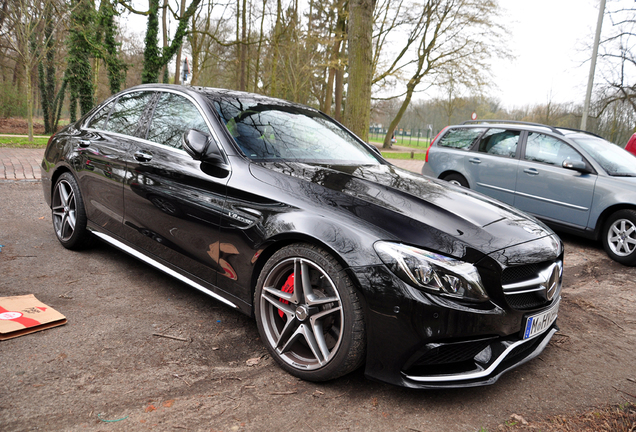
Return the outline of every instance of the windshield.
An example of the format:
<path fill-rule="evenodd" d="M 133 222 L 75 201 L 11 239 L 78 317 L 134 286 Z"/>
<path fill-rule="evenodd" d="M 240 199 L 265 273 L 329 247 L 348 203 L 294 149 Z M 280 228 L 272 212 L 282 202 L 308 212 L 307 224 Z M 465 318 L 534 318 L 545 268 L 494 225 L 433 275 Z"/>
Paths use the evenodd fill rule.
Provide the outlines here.
<path fill-rule="evenodd" d="M 264 99 L 239 99 L 232 96 L 214 102 L 215 108 L 221 117 L 230 133 L 246 157 L 256 161 L 280 161 L 284 160 L 337 165 L 375 165 L 380 164 L 379 156 L 375 155 L 339 125 L 317 111 Z"/>
<path fill-rule="evenodd" d="M 632 177 L 636 176 L 636 157 L 616 145 L 602 139 L 590 136 L 572 138 L 572 140 L 579 144 L 582 148 L 594 158 L 610 176 L 625 176 Z"/>

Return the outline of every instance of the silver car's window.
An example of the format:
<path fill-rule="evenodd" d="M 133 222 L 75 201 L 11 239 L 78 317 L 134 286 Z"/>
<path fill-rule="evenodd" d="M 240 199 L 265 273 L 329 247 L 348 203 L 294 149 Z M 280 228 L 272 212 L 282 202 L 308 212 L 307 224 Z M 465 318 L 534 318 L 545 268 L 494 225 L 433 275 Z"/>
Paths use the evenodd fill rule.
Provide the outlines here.
<path fill-rule="evenodd" d="M 442 136 L 437 145 L 443 147 L 447 147 L 468 150 L 484 131 L 486 128 L 459 128 L 457 129 L 452 129 Z"/>
<path fill-rule="evenodd" d="M 139 120 L 147 106 L 154 92 L 143 91 L 145 92 L 139 92 L 127 93 L 118 98 L 113 111 L 110 116 L 107 124 L 104 130 L 127 135 L 134 135 L 138 126 Z"/>
<path fill-rule="evenodd" d="M 480 142 L 479 148 L 479 152 L 508 157 L 515 157 L 520 134 L 520 131 L 516 131 L 501 129 L 490 129 L 483 137 Z"/>
<path fill-rule="evenodd" d="M 100 130 L 105 130 L 109 117 L 111 111 L 116 101 L 113 100 L 102 108 L 95 114 L 87 125 L 87 128 L 95 129 Z"/>
<path fill-rule="evenodd" d="M 562 166 L 563 161 L 567 160 L 578 161 L 583 161 L 583 157 L 574 149 L 568 144 L 556 138 L 535 132 L 530 132 L 527 139 L 525 155 L 525 160 L 544 163 L 557 166 Z"/>
<path fill-rule="evenodd" d="M 179 149 L 182 149 L 181 139 L 185 130 L 194 129 L 210 134 L 210 132 L 204 119 L 193 103 L 186 98 L 180 95 L 172 93 L 163 93 L 160 97 L 154 112 L 150 128 L 148 132 L 147 139 L 156 143 Z"/>
<path fill-rule="evenodd" d="M 612 176 L 636 177 L 636 157 L 618 146 L 602 139 L 589 136 L 578 138 L 571 138 L 578 144 L 597 161 L 608 174 Z"/>

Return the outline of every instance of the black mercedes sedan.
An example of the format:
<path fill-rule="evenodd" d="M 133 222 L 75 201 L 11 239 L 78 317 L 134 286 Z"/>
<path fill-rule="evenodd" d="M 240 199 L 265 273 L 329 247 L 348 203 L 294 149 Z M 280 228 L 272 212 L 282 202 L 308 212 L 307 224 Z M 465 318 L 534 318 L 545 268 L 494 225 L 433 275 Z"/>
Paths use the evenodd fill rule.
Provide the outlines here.
<path fill-rule="evenodd" d="M 563 244 L 549 228 L 518 210 L 467 189 L 399 169 L 384 160 L 377 151 L 329 117 L 312 108 L 259 95 L 226 90 L 154 84 L 134 87 L 115 95 L 49 139 L 42 166 L 43 193 L 51 208 L 54 232 L 64 248 L 86 248 L 95 238 L 106 242 L 255 319 L 263 342 L 281 367 L 293 375 L 311 381 L 331 380 L 363 366 L 369 378 L 411 388 L 461 387 L 493 384 L 501 374 L 539 355 L 555 332 L 562 280 Z"/>

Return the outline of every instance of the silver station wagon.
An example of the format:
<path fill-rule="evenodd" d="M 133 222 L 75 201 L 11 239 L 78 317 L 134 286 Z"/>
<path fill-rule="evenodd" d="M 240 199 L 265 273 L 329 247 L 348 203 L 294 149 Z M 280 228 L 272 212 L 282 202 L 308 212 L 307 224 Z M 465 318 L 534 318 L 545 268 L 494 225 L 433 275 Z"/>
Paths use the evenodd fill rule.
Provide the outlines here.
<path fill-rule="evenodd" d="M 607 254 L 613 259 L 625 265 L 636 266 L 636 157 L 618 146 L 587 132 L 530 123 L 501 121 L 476 121 L 448 127 L 437 136 L 428 151 L 422 174 L 441 179 L 472 189 L 514 206 L 538 218 L 556 230 L 602 241 Z"/>

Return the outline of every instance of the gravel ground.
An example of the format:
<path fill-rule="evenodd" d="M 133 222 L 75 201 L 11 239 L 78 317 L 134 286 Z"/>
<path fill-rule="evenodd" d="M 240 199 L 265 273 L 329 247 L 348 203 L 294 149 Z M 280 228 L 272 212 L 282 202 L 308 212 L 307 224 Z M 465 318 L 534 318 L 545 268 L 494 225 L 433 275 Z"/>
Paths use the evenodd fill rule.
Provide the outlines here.
<path fill-rule="evenodd" d="M 57 243 L 39 182 L 0 182 L 0 296 L 32 294 L 68 317 L 67 325 L 0 342 L 0 431 L 52 430 L 95 431 L 276 431 L 286 429 L 298 431 L 459 431 L 496 430 L 503 427 L 513 414 L 535 423 L 554 415 L 576 415 L 597 407 L 636 401 L 636 268 L 624 267 L 610 260 L 597 243 L 564 236 L 566 251 L 563 298 L 558 322 L 561 330 L 540 357 L 503 376 L 495 385 L 481 388 L 437 391 L 408 390 L 366 380 L 361 370 L 332 382 L 318 384 L 301 381 L 282 372 L 266 354 L 254 321 L 102 243 L 85 252 L 70 252 Z"/>

